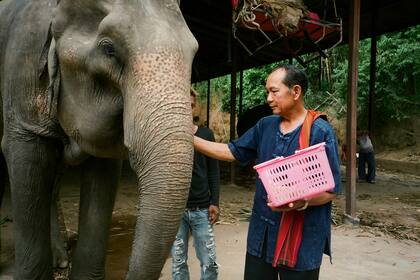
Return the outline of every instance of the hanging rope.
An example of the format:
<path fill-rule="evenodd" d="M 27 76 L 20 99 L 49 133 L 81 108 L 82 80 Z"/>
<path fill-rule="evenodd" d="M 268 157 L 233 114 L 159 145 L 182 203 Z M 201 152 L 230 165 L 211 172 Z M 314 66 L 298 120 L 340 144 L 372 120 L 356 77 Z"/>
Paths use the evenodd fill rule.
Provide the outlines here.
<path fill-rule="evenodd" d="M 257 3 L 257 1 L 249 0 L 245 0 L 238 4 L 236 11 L 234 11 L 233 19 L 235 24 L 238 24 L 243 23 L 244 26 L 251 29 L 256 29 L 260 27 L 260 25 L 254 20 L 256 20 L 256 16 L 254 11 L 262 5 Z"/>

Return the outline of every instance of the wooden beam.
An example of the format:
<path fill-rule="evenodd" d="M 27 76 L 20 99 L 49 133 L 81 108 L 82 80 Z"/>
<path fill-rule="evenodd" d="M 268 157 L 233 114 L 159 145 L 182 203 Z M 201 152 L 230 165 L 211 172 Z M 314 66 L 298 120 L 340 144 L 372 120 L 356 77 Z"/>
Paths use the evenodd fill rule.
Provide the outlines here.
<path fill-rule="evenodd" d="M 206 111 L 207 117 L 207 126 L 209 129 L 210 125 L 210 85 L 211 81 L 209 78 L 207 81 L 207 113 Z"/>
<path fill-rule="evenodd" d="M 240 74 L 239 91 L 239 115 L 241 115 L 243 110 L 243 70 L 240 70 Z"/>
<path fill-rule="evenodd" d="M 236 41 L 235 41 L 232 36 L 231 45 L 231 85 L 230 106 L 230 139 L 231 141 L 235 139 L 236 135 L 235 125 L 236 119 L 236 103 L 237 91 L 236 87 L 237 79 L 237 67 L 236 46 Z"/>
<path fill-rule="evenodd" d="M 236 138 L 236 130 L 235 128 L 236 124 L 236 100 L 237 92 L 236 88 L 237 76 L 237 47 L 236 42 L 232 34 L 230 42 L 231 72 L 231 84 L 230 107 L 230 142 Z M 234 183 L 235 175 L 235 163 L 232 161 L 230 173 L 231 177 L 230 179 L 231 183 Z"/>
<path fill-rule="evenodd" d="M 377 45 L 377 39 L 375 27 L 376 21 L 376 10 L 372 8 L 371 27 L 371 37 L 370 60 L 370 74 L 369 87 L 368 120 L 368 128 L 370 135 L 370 137 L 374 137 L 374 123 L 375 109 L 374 111 L 375 105 L 375 95 L 376 73 L 376 67 Z M 371 5 L 374 5 L 373 1 Z"/>
<path fill-rule="evenodd" d="M 346 220 L 352 223 L 358 223 L 359 221 L 356 215 L 356 150 L 357 108 L 357 92 L 358 70 L 358 65 L 359 57 L 358 52 L 360 28 L 360 0 L 352 0 L 350 3 L 350 13 L 349 17 L 350 21 L 349 28 L 349 51 L 348 84 L 347 107 L 347 123 L 346 130 L 347 152 L 346 177 L 346 205 L 345 214 Z"/>

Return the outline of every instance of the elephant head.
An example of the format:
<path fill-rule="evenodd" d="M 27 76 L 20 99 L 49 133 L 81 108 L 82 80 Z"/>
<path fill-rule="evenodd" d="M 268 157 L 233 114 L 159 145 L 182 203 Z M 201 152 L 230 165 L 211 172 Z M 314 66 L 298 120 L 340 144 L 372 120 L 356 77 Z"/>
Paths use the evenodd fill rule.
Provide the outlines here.
<path fill-rule="evenodd" d="M 127 279 L 157 279 L 176 233 L 181 214 L 185 206 L 192 168 L 192 152 L 191 113 L 189 92 L 192 61 L 198 45 L 183 19 L 177 0 L 119 0 L 111 1 L 61 0 L 55 10 L 51 27 L 53 41 L 50 48 L 49 61 L 50 86 L 59 122 L 69 139 L 65 154 L 69 162 L 76 162 L 89 155 L 106 158 L 129 158 L 131 166 L 137 175 L 139 194 L 139 208 L 134 241 Z"/>

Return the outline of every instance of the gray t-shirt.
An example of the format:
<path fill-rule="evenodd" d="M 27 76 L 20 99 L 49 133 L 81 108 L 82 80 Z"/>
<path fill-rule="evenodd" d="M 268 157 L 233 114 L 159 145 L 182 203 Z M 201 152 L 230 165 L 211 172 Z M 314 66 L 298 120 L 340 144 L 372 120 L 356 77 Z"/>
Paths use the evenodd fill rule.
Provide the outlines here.
<path fill-rule="evenodd" d="M 359 152 L 367 153 L 369 152 L 373 152 L 373 146 L 371 141 L 368 135 L 362 135 L 358 137 L 359 148 Z"/>

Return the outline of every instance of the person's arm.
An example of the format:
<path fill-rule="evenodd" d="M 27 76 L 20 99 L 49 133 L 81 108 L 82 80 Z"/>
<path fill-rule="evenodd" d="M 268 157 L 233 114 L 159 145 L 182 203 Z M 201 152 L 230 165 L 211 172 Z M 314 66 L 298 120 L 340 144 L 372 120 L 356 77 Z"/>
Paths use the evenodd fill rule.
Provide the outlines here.
<path fill-rule="evenodd" d="M 194 137 L 194 148 L 201 153 L 209 157 L 220 160 L 227 161 L 234 161 L 235 159 L 227 144 L 208 141 L 199 137 L 195 136 Z"/>
<path fill-rule="evenodd" d="M 220 210 L 219 206 L 214 205 L 210 205 L 208 210 L 209 214 L 209 221 L 212 225 L 216 223 L 219 219 L 220 214 Z"/>
<path fill-rule="evenodd" d="M 207 158 L 207 166 L 208 168 L 207 173 L 209 189 L 211 197 L 210 205 L 211 204 L 217 206 L 219 205 L 219 196 L 220 176 L 219 165 L 218 160 L 208 157 Z"/>
<path fill-rule="evenodd" d="M 219 164 L 218 160 L 210 157 L 206 157 L 207 165 L 207 175 L 210 194 L 210 205 L 208 210 L 209 214 L 209 223 L 214 224 L 218 221 L 220 213 L 219 205 L 220 181 L 220 173 Z M 214 135 L 212 131 L 210 131 L 208 136 L 206 136 L 206 140 L 213 142 L 215 141 Z"/>

